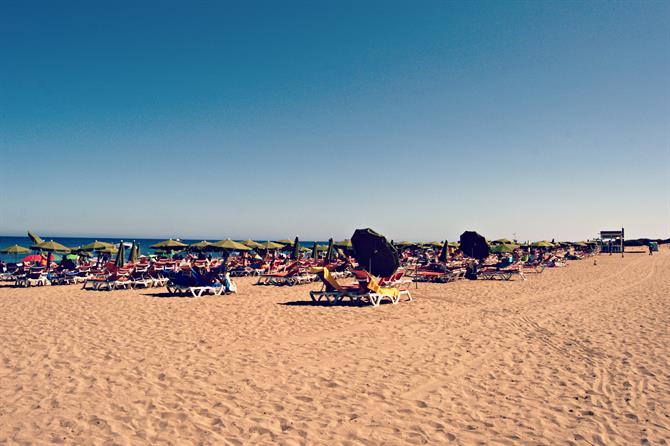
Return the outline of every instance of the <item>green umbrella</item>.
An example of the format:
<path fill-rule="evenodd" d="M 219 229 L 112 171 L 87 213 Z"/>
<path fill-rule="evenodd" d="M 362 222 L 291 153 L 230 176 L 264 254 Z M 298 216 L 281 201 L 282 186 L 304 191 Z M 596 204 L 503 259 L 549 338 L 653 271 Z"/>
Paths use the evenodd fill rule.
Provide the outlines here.
<path fill-rule="evenodd" d="M 293 245 L 292 259 L 297 260 L 299 257 L 300 249 L 299 240 L 297 236 L 296 235 Z"/>
<path fill-rule="evenodd" d="M 102 250 L 114 248 L 114 245 L 110 243 L 106 242 L 103 242 L 96 240 L 95 241 L 82 246 L 79 249 L 82 251 L 100 251 Z"/>
<path fill-rule="evenodd" d="M 200 242 L 199 242 L 189 245 L 188 249 L 191 250 L 198 251 L 202 252 L 208 250 L 208 248 L 211 248 L 212 243 L 204 240 Z"/>
<path fill-rule="evenodd" d="M 44 240 L 35 234 L 30 231 L 27 231 L 28 236 L 35 245 L 39 244 L 44 242 Z"/>
<path fill-rule="evenodd" d="M 61 252 L 66 253 L 70 251 L 70 249 L 63 245 L 57 242 L 52 240 L 44 242 L 32 246 L 32 248 L 37 250 L 51 252 Z"/>
<path fill-rule="evenodd" d="M 169 239 L 154 244 L 150 246 L 150 248 L 165 251 L 180 251 L 188 247 L 188 245 L 177 240 Z"/>
<path fill-rule="evenodd" d="M 493 241 L 492 244 L 512 244 L 512 241 L 508 240 L 510 239 L 503 238 L 502 239 L 498 239 Z"/>
<path fill-rule="evenodd" d="M 334 245 L 335 247 L 342 248 L 346 250 L 350 250 L 354 248 L 351 247 L 353 246 L 350 239 L 346 239 L 338 242 L 335 242 Z"/>
<path fill-rule="evenodd" d="M 137 241 L 133 241 L 128 257 L 128 262 L 130 263 L 134 263 L 137 261 L 139 252 L 138 251 L 138 246 L 136 242 Z"/>
<path fill-rule="evenodd" d="M 510 253 L 514 251 L 518 246 L 517 245 L 509 244 L 497 244 L 492 247 L 491 246 L 490 252 L 493 253 Z"/>
<path fill-rule="evenodd" d="M 122 240 L 119 244 L 115 261 L 115 265 L 120 268 L 124 266 L 125 262 L 124 260 L 125 254 L 125 247 L 123 242 Z"/>
<path fill-rule="evenodd" d="M 0 251 L 0 253 L 10 254 L 14 254 L 14 258 L 15 262 L 18 260 L 18 256 L 19 254 L 23 254 L 30 253 L 30 249 L 24 247 L 17 244 L 4 248 Z"/>
<path fill-rule="evenodd" d="M 253 249 L 241 243 L 230 240 L 232 239 L 227 239 L 214 243 L 209 244 L 211 247 L 223 250 L 236 251 L 249 251 Z"/>
<path fill-rule="evenodd" d="M 68 248 L 61 244 L 52 240 L 40 243 L 33 246 L 32 245 L 32 249 L 48 252 L 47 259 L 47 273 L 49 270 L 52 257 L 52 253 L 57 252 L 61 252 L 65 253 L 69 252 L 69 248 Z"/>
<path fill-rule="evenodd" d="M 0 251 L 0 253 L 11 254 L 21 254 L 30 253 L 30 249 L 24 247 L 17 244 L 4 248 Z"/>
<path fill-rule="evenodd" d="M 326 255 L 326 260 L 328 261 L 332 260 L 334 244 L 332 238 L 330 238 L 329 241 L 327 250 Z"/>
<path fill-rule="evenodd" d="M 268 241 L 264 243 L 260 243 L 259 249 L 267 250 L 271 250 L 283 248 L 284 245 L 283 245 L 269 241 Z"/>
<path fill-rule="evenodd" d="M 249 239 L 242 242 L 241 243 L 253 249 L 259 249 L 263 246 L 261 244 L 254 241 L 250 239 Z"/>

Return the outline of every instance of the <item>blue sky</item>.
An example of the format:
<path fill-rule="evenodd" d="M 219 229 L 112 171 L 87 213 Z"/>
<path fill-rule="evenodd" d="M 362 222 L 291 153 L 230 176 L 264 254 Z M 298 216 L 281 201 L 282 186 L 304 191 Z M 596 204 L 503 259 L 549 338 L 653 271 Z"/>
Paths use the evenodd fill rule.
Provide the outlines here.
<path fill-rule="evenodd" d="M 190 238 L 288 238 L 320 239 L 349 236 L 356 227 L 373 227 L 396 239 L 453 239 L 465 229 L 475 229 L 489 237 L 580 239 L 593 237 L 599 230 L 625 226 L 628 236 L 670 236 L 670 2 L 389 2 L 38 2 L 0 1 L 0 234 L 22 234 L 28 228 L 48 235 L 167 236 Z"/>

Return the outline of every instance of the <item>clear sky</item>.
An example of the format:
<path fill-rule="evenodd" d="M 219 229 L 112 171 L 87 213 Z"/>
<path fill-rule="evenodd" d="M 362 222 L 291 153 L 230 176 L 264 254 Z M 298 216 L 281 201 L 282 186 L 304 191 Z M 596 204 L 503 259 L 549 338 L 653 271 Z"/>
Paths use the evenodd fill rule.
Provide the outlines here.
<path fill-rule="evenodd" d="M 670 237 L 670 1 L 601 2 L 539 1 L 447 2 L 395 1 L 109 2 L 0 1 L 0 234 L 23 234 L 27 228 L 47 235 L 170 236 L 188 238 L 343 238 L 359 227 L 372 227 L 397 240 L 452 239 L 468 228 L 492 238 L 545 239 L 581 239 L 595 236 L 598 230 L 625 227 L 628 236 Z"/>

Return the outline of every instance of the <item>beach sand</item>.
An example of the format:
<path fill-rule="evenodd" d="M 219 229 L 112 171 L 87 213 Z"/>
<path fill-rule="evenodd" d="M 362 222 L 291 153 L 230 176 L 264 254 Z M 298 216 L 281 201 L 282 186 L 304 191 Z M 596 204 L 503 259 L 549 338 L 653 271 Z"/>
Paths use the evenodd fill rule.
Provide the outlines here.
<path fill-rule="evenodd" d="M 670 253 L 664 246 L 659 254 L 599 255 L 597 267 L 590 258 L 519 281 L 411 285 L 416 302 L 377 307 L 313 306 L 307 292 L 313 285 L 290 287 L 255 287 L 251 278 L 238 280 L 240 295 L 224 297 L 160 298 L 156 289 L 107 292 L 82 291 L 76 286 L 23 289 L 0 287 L 0 444 L 352 444 L 396 444 L 623 445 L 668 444 L 670 434 Z"/>

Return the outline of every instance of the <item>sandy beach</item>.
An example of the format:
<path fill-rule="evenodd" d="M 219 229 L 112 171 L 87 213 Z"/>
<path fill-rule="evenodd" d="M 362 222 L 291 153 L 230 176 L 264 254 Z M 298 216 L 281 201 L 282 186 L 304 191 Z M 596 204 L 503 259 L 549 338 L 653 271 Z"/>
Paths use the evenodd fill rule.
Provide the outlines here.
<path fill-rule="evenodd" d="M 549 269 L 525 282 L 460 281 L 456 283 L 411 285 L 415 302 L 377 307 L 315 306 L 309 301 L 308 290 L 317 286 L 255 287 L 251 278 L 240 279 L 238 296 L 195 298 L 163 298 L 160 289 L 103 292 L 83 291 L 76 286 L 19 289 L 0 287 L 0 444 L 333 444 L 358 445 L 395 444 L 624 445 L 667 444 L 670 440 L 670 252 L 664 247 L 653 256 L 632 252 L 625 257 L 601 255 L 596 260 L 573 261 L 568 267 Z"/>

